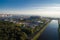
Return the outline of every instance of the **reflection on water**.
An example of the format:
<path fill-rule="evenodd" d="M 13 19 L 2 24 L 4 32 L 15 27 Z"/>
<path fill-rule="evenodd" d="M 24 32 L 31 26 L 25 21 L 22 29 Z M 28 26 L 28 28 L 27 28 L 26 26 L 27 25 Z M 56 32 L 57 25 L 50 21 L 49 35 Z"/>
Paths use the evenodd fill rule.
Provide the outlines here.
<path fill-rule="evenodd" d="M 57 29 L 60 29 L 60 27 L 58 27 L 58 21 L 56 20 L 52 20 L 48 26 L 42 34 L 38 39 L 39 40 L 60 40 L 60 31 Z"/>
<path fill-rule="evenodd" d="M 59 36 L 59 40 L 60 40 L 60 25 L 59 23 L 58 32 Z"/>

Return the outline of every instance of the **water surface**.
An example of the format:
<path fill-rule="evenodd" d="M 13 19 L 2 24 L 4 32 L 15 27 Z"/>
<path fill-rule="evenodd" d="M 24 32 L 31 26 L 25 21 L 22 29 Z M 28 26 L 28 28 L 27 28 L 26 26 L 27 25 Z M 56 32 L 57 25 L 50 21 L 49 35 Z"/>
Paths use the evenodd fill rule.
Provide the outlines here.
<path fill-rule="evenodd" d="M 47 28 L 46 28 L 42 34 L 38 39 L 39 40 L 59 40 L 58 31 L 58 21 L 56 20 L 52 20 L 49 24 Z"/>

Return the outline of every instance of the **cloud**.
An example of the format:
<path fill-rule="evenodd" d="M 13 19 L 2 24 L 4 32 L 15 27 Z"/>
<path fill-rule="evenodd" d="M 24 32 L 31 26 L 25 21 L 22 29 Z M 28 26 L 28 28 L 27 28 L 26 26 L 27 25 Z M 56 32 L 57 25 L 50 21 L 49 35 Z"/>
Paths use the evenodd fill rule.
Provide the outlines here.
<path fill-rule="evenodd" d="M 36 7 L 32 8 L 34 9 L 29 9 L 31 8 L 24 10 L 25 9 L 21 10 L 4 10 L 0 12 L 1 13 L 2 13 L 6 14 L 4 13 L 9 14 L 18 14 L 22 15 L 20 14 L 25 15 L 36 15 L 48 17 L 53 17 L 60 18 L 60 5 L 59 7 L 60 4 L 58 4 L 54 6 L 51 5 L 43 6 L 38 7 L 40 6 Z"/>

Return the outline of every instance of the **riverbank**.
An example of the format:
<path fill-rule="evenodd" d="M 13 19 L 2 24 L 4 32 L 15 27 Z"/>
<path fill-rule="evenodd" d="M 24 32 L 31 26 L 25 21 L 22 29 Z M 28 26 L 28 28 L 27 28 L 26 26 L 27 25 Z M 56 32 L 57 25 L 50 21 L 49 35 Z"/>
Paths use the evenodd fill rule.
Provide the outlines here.
<path fill-rule="evenodd" d="M 44 26 L 34 37 L 30 40 L 37 40 L 37 39 L 42 33 L 46 28 L 47 26 L 51 21 L 52 20 L 48 21 L 45 25 L 42 26 Z"/>
<path fill-rule="evenodd" d="M 37 40 L 59 40 L 59 31 L 58 20 L 52 20 L 48 25 L 41 35 L 39 36 Z"/>

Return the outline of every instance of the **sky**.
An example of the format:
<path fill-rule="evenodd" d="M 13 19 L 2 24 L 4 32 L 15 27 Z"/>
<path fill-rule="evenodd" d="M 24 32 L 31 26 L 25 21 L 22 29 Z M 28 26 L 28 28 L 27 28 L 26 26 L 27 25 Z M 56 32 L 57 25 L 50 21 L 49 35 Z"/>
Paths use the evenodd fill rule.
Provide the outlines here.
<path fill-rule="evenodd" d="M 17 14 L 30 15 L 36 15 L 48 17 L 55 17 L 60 18 L 60 0 L 0 0 L 0 15 L 1 13 L 6 14 Z"/>

